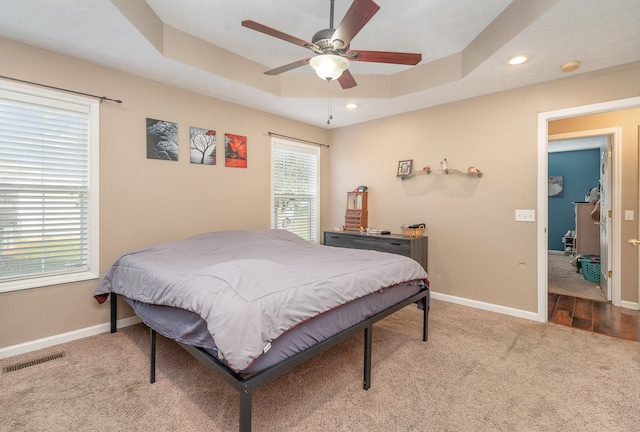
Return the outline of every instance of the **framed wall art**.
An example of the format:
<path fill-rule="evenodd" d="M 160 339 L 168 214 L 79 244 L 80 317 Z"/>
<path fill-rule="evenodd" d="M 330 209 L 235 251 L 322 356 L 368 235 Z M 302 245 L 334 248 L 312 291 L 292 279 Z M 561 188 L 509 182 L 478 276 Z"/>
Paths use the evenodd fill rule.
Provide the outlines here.
<path fill-rule="evenodd" d="M 403 177 L 411 175 L 413 171 L 413 160 L 402 160 L 398 162 L 397 176 L 399 177 Z"/>
<path fill-rule="evenodd" d="M 548 185 L 548 197 L 563 197 L 563 176 L 549 176 Z"/>
<path fill-rule="evenodd" d="M 147 158 L 165 160 L 178 161 L 178 127 L 177 123 L 148 118 L 146 119 L 147 153 Z"/>
<path fill-rule="evenodd" d="M 213 130 L 190 126 L 190 162 L 194 164 L 211 165 L 216 165 L 216 131 Z"/>
<path fill-rule="evenodd" d="M 243 136 L 225 133 L 225 166 L 247 168 L 247 137 Z"/>

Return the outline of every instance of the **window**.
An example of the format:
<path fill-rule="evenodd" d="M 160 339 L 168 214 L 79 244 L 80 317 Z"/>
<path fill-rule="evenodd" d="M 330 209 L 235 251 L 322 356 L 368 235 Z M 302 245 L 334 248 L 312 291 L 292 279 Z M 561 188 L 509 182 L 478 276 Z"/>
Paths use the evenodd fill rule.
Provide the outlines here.
<path fill-rule="evenodd" d="M 0 82 L 0 292 L 85 280 L 98 277 L 98 191 L 97 182 L 98 117 L 99 105 L 97 101 L 13 83 Z"/>
<path fill-rule="evenodd" d="M 285 229 L 311 242 L 318 243 L 319 239 L 319 169 L 320 151 L 319 147 L 272 138 L 272 228 Z"/>

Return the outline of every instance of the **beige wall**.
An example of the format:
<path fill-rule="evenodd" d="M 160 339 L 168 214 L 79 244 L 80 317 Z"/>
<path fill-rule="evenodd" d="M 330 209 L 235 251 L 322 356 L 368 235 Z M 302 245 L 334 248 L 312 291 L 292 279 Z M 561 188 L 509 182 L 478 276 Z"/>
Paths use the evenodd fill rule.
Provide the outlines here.
<path fill-rule="evenodd" d="M 612 216 L 614 223 L 619 224 L 621 235 L 620 253 L 622 273 L 621 278 L 621 299 L 632 302 L 638 302 L 638 247 L 630 245 L 626 240 L 638 237 L 638 165 L 639 161 L 638 157 L 640 114 L 640 108 L 635 108 L 553 121 L 549 123 L 549 135 L 571 133 L 619 127 L 621 131 L 621 140 L 620 147 L 613 150 L 620 153 L 621 167 L 621 182 L 620 197 L 622 214 Z M 624 221 L 624 210 L 633 210 L 636 217 L 633 221 Z"/>
<path fill-rule="evenodd" d="M 270 139 L 267 132 L 271 131 L 318 142 L 328 143 L 328 131 L 265 113 L 234 105 L 112 70 L 6 40 L 0 39 L 0 75 L 51 85 L 123 100 L 124 104 L 104 103 L 100 109 L 100 274 L 123 252 L 166 240 L 176 239 L 207 231 L 237 229 L 265 229 L 270 225 Z M 108 307 L 97 305 L 92 296 L 97 281 L 84 282 L 0 294 L 0 348 L 108 322 Z M 218 163 L 215 167 L 190 164 L 189 157 L 189 126 L 215 129 L 219 138 L 226 132 L 248 136 L 248 169 L 224 167 L 223 150 L 218 149 Z M 179 126 L 180 160 L 175 162 L 146 159 L 145 121 L 147 117 L 176 122 Z M 327 151 L 323 150 L 321 166 L 327 179 Z M 132 314 L 126 308 L 120 317 Z"/>
<path fill-rule="evenodd" d="M 537 313 L 537 223 L 514 222 L 514 210 L 537 209 L 538 163 L 538 113 L 639 96 L 640 62 L 623 67 L 571 77 L 555 81 L 485 96 L 335 130 L 331 134 L 330 171 L 330 217 L 323 222 L 325 230 L 343 223 L 346 192 L 358 185 L 369 186 L 369 226 L 399 232 L 400 224 L 426 222 L 429 239 L 429 258 L 428 269 L 434 292 Z M 411 158 L 418 169 L 426 165 L 437 168 L 445 157 L 450 167 L 464 170 L 474 165 L 485 173 L 481 178 L 435 173 L 402 180 L 395 177 L 398 161 Z M 637 182 L 637 149 L 628 148 L 625 180 Z M 631 279 L 623 291 L 623 301 L 637 302 L 637 287 Z M 624 208 L 637 208 L 637 190 L 624 195 L 630 200 Z M 637 147 L 637 140 L 627 145 Z M 640 122 L 636 115 L 635 126 Z"/>
<path fill-rule="evenodd" d="M 100 142 L 100 260 L 102 273 L 120 254 L 134 248 L 210 230 L 267 228 L 269 224 L 269 130 L 322 143 L 331 139 L 331 149 L 322 149 L 322 225 L 325 230 L 344 223 L 346 192 L 363 183 L 369 187 L 370 226 L 398 231 L 402 223 L 427 222 L 429 241 L 429 270 L 433 291 L 527 311 L 536 311 L 537 283 L 536 223 L 514 223 L 514 209 L 537 209 L 537 113 L 639 95 L 640 63 L 601 72 L 481 97 L 336 130 L 328 131 L 252 110 L 6 40 L 0 39 L 0 74 L 124 100 L 122 106 L 107 102 L 101 106 Z M 108 322 L 108 307 L 98 306 L 91 296 L 97 280 L 0 294 L 0 348 Z M 190 165 L 188 154 L 188 126 L 214 128 L 220 136 L 226 132 L 247 135 L 249 144 L 248 169 Z M 147 117 L 178 122 L 180 134 L 180 162 L 146 160 L 144 125 Z M 452 168 L 464 169 L 475 165 L 485 173 L 481 179 L 457 175 L 421 175 L 403 181 L 395 177 L 398 160 L 413 159 L 418 168 L 427 165 L 436 168 L 444 157 Z"/>

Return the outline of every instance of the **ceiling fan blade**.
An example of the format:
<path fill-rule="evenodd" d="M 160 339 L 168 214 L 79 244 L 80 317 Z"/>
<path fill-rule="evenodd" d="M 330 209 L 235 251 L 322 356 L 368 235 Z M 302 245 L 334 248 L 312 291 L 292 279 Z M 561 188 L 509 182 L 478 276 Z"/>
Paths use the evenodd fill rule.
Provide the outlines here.
<path fill-rule="evenodd" d="M 343 42 L 343 46 L 337 48 L 339 49 L 348 46 L 350 42 L 356 35 L 366 24 L 380 8 L 373 0 L 355 0 L 354 1 L 340 23 L 337 27 L 332 37 L 332 41 L 339 40 Z"/>
<path fill-rule="evenodd" d="M 280 39 L 306 48 L 311 47 L 319 48 L 315 44 L 285 33 L 276 29 L 272 28 L 251 20 L 245 20 L 241 22 L 242 26 L 252 29 L 257 31 Z"/>
<path fill-rule="evenodd" d="M 357 84 L 354 78 L 348 69 L 344 71 L 343 71 L 342 75 L 338 78 L 338 81 L 343 89 L 348 89 L 356 86 Z"/>
<path fill-rule="evenodd" d="M 305 65 L 309 63 L 310 59 L 311 58 L 306 58 L 301 60 L 267 71 L 263 74 L 270 75 L 276 75 Z"/>
<path fill-rule="evenodd" d="M 396 52 L 374 51 L 364 51 L 358 50 L 356 51 L 348 51 L 347 56 L 350 54 L 356 53 L 360 56 L 349 60 L 357 61 L 370 62 L 386 63 L 408 65 L 417 65 L 422 59 L 422 55 L 419 53 L 406 53 Z"/>

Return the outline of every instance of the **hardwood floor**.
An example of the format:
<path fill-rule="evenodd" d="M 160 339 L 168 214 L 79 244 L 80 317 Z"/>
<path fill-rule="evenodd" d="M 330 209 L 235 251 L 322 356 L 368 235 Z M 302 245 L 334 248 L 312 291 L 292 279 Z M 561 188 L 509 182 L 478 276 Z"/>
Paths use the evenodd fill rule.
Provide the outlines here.
<path fill-rule="evenodd" d="M 569 296 L 549 293 L 548 298 L 548 321 L 554 323 L 605 335 L 629 340 L 640 341 L 640 311 L 636 311 L 613 306 L 607 302 L 601 302 Z"/>

